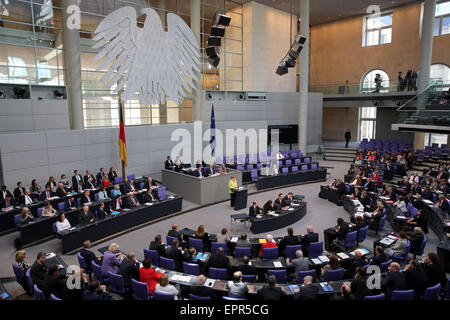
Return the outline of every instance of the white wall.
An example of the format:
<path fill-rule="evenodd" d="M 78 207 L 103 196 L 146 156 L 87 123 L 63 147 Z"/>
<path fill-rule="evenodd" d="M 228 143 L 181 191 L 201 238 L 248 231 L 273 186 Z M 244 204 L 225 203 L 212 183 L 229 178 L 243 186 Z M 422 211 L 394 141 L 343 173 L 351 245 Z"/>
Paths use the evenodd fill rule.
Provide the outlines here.
<path fill-rule="evenodd" d="M 0 99 L 0 132 L 25 132 L 50 130 L 69 129 L 70 127 L 67 100 L 54 100 L 48 99 L 44 100 L 26 99 Z"/>
<path fill-rule="evenodd" d="M 290 14 L 264 5 L 253 1 L 243 4 L 243 53 L 244 57 L 243 82 L 243 87 L 244 91 L 251 91 L 296 92 L 296 68 L 289 69 L 289 73 L 282 76 L 280 76 L 275 73 L 280 61 L 286 54 L 290 47 L 290 31 L 291 19 Z M 294 37 L 297 31 L 297 16 L 292 16 L 292 36 Z"/>

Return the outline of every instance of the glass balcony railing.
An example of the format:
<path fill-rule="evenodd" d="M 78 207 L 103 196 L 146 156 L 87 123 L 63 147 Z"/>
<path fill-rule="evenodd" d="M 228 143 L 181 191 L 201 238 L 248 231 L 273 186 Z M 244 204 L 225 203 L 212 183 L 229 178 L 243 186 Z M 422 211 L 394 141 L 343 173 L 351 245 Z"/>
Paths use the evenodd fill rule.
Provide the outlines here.
<path fill-rule="evenodd" d="M 435 80 L 423 91 L 407 102 L 397 110 L 398 117 L 395 123 L 405 124 L 441 126 L 450 127 L 450 100 L 442 99 L 443 95 L 443 92 L 448 90 L 450 86 L 450 82 L 444 82 L 440 80 Z"/>
<path fill-rule="evenodd" d="M 399 81 L 382 81 L 381 86 L 377 88 L 375 83 L 341 84 L 330 85 L 316 86 L 310 86 L 310 92 L 321 92 L 325 95 L 354 95 L 374 93 L 395 93 L 404 91 L 408 91 L 408 87 L 403 88 L 399 85 Z M 415 88 L 409 91 L 414 92 Z"/>

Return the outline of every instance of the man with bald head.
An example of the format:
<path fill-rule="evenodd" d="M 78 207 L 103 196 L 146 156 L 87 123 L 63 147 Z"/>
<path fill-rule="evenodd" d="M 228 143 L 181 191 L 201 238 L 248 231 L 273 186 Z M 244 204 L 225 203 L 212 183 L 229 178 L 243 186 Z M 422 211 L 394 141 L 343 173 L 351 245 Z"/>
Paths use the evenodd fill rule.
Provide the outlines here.
<path fill-rule="evenodd" d="M 365 259 L 359 250 L 354 252 L 354 260 L 347 269 L 347 278 L 353 278 L 358 267 L 363 267 L 368 264 L 368 263 L 367 259 Z"/>
<path fill-rule="evenodd" d="M 307 233 L 302 236 L 301 239 L 301 243 L 302 247 L 301 250 L 303 251 L 303 255 L 307 257 L 309 256 L 309 244 L 312 242 L 317 242 L 319 241 L 319 237 L 318 233 L 315 233 L 312 226 L 308 226 L 307 229 Z"/>
<path fill-rule="evenodd" d="M 84 207 L 83 205 L 83 210 L 79 213 L 78 218 L 78 222 L 81 224 L 85 224 L 90 223 L 94 221 L 94 216 L 90 210 L 89 211 L 89 206 L 85 205 Z"/>
<path fill-rule="evenodd" d="M 190 289 L 190 293 L 196 296 L 203 297 L 210 297 L 212 301 L 216 299 L 214 292 L 211 287 L 204 286 L 206 279 L 206 277 L 202 274 L 198 276 L 197 281 L 197 285 L 195 286 L 191 286 Z"/>
<path fill-rule="evenodd" d="M 389 298 L 393 290 L 406 290 L 407 288 L 406 280 L 404 272 L 400 272 L 400 264 L 396 262 L 392 262 L 388 268 L 388 273 L 382 275 L 381 282 L 381 289 Z"/>

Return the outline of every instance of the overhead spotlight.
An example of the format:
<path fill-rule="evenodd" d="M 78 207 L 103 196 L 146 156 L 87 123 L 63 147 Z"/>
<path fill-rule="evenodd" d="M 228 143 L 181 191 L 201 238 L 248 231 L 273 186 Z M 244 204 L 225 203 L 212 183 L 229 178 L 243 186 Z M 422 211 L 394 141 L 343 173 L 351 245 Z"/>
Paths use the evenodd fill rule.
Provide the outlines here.
<path fill-rule="evenodd" d="M 287 59 L 285 63 L 288 68 L 292 68 L 296 66 L 296 60 L 294 59 L 288 58 L 290 59 Z"/>
<path fill-rule="evenodd" d="M 220 47 L 221 45 L 221 37 L 208 37 L 208 46 L 216 46 Z"/>
<path fill-rule="evenodd" d="M 276 71 L 277 74 L 282 75 L 288 73 L 288 68 L 294 68 L 296 65 L 296 61 L 299 56 L 299 54 L 301 51 L 306 40 L 306 37 L 302 36 L 301 34 L 297 34 L 293 43 L 292 43 L 290 48 L 288 52 L 282 60 L 279 65 Z"/>
<path fill-rule="evenodd" d="M 218 56 L 214 57 L 210 58 L 210 57 L 207 59 L 210 64 L 211 65 L 217 68 L 220 62 L 220 58 L 221 57 Z"/>
<path fill-rule="evenodd" d="M 225 28 L 223 27 L 216 26 L 212 26 L 211 29 L 211 36 L 222 37 L 224 37 L 225 33 Z"/>
<path fill-rule="evenodd" d="M 285 63 L 281 64 L 280 64 L 277 69 L 276 73 L 281 76 L 282 75 L 287 74 L 288 72 L 288 68 Z"/>
<path fill-rule="evenodd" d="M 219 25 L 228 26 L 230 25 L 231 18 L 230 17 L 220 13 L 216 12 L 215 14 L 215 18 L 214 20 L 215 24 Z"/>
<path fill-rule="evenodd" d="M 294 60 L 298 58 L 299 54 L 298 52 L 293 50 L 289 50 L 288 54 L 290 58 L 294 59 Z"/>

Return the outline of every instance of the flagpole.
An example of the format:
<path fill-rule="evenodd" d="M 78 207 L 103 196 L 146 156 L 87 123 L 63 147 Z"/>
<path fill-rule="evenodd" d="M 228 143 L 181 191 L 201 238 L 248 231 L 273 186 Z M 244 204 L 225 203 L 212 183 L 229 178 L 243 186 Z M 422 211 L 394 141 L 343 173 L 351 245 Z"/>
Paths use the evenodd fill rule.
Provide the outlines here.
<path fill-rule="evenodd" d="M 124 124 L 123 125 L 125 128 L 124 114 L 123 101 L 121 97 L 121 95 L 119 92 L 119 114 L 120 122 Z M 125 163 L 122 158 L 121 160 L 122 168 L 122 173 L 123 181 L 126 181 L 126 174 Z"/>

